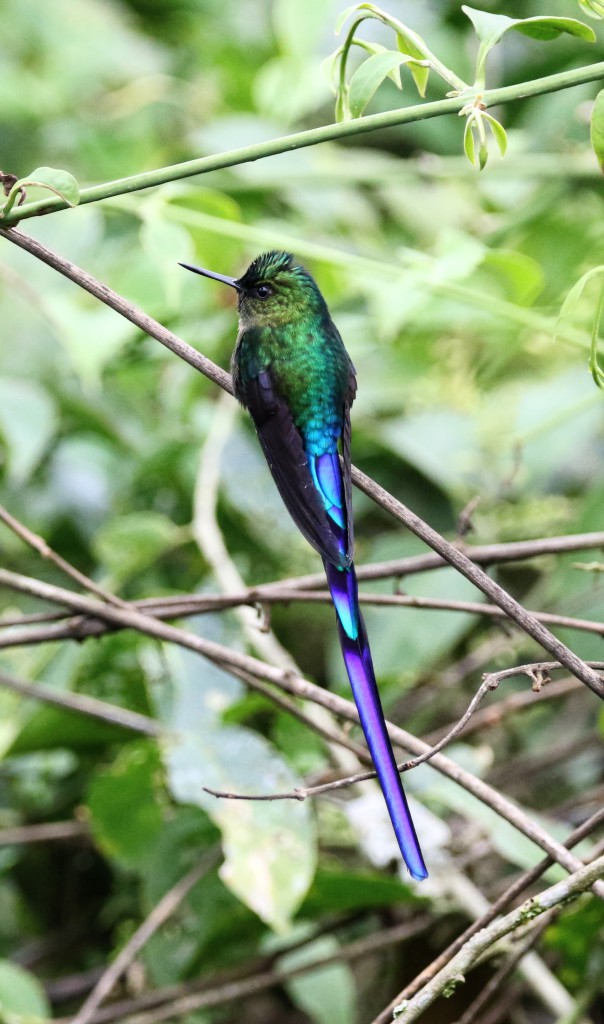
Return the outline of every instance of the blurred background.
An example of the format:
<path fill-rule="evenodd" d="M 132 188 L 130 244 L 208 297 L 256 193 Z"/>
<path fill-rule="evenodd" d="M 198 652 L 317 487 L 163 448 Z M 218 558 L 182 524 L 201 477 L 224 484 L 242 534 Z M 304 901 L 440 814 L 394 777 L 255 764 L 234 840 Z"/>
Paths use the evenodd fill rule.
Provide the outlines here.
<path fill-rule="evenodd" d="M 237 330 L 232 295 L 179 269 L 178 260 L 236 275 L 268 247 L 292 250 L 314 272 L 357 368 L 359 391 L 353 411 L 353 461 L 439 530 L 455 537 L 460 512 L 477 497 L 467 541 L 482 544 L 602 529 L 604 497 L 603 401 L 586 368 L 596 290 L 554 331 L 562 301 L 582 272 L 604 261 L 604 201 L 601 173 L 589 148 L 589 116 L 596 83 L 511 104 L 497 111 L 510 137 L 505 161 L 494 151 L 481 174 L 462 156 L 463 121 L 453 116 L 371 133 L 29 221 L 23 229 L 83 267 L 227 369 Z M 0 253 L 0 490 L 2 503 L 71 562 L 125 599 L 221 589 L 216 553 L 198 539 L 204 514 L 218 522 L 230 564 L 247 586 L 320 570 L 319 560 L 284 514 L 249 424 L 212 384 L 104 306 L 7 243 Z M 0 66 L 0 168 L 21 177 L 39 165 L 67 168 L 85 186 L 331 122 L 334 100 L 320 64 L 337 45 L 334 28 L 345 2 L 273 0 L 53 0 L 3 0 Z M 179 787 L 176 760 L 118 730 L 0 692 L 0 828 L 76 819 L 82 834 L 62 842 L 0 848 L 0 955 L 9 961 L 10 990 L 23 984 L 40 1012 L 68 1013 L 148 909 L 224 828 L 215 806 Z M 294 934 L 345 918 L 344 937 L 362 935 L 417 912 L 416 898 L 395 874 L 382 874 L 345 808 L 351 801 L 300 808 L 306 868 L 288 904 L 261 912 L 237 885 L 213 874 L 197 887 L 169 932 L 153 939 L 143 954 L 145 985 L 181 985 L 264 951 L 272 928 L 286 924 L 310 883 Z M 238 749 L 257 792 L 275 788 L 264 771 L 271 758 L 294 778 L 318 776 L 331 764 L 326 745 L 288 715 L 204 664 L 136 635 L 118 634 L 84 644 L 45 644 L 0 651 L 0 667 L 21 677 L 126 705 L 173 725 L 191 713 L 201 734 L 237 728 Z M 461 715 L 482 673 L 536 658 L 528 641 L 474 614 L 368 607 L 366 619 L 388 716 L 424 737 Z M 601 720 L 592 694 L 580 692 L 530 708 L 458 744 L 451 754 L 565 834 L 602 800 Z M 441 929 L 369 961 L 356 979 L 345 964 L 250 1007 L 250 1019 L 300 1021 L 367 1020 L 465 924 L 468 909 L 435 886 L 424 898 Z M 413 774 L 408 786 L 428 807 L 418 824 L 431 863 L 473 859 L 472 882 L 491 899 L 514 871 L 537 860 L 484 811 L 426 768 Z M 575 553 L 492 570 L 525 606 L 603 621 L 604 576 L 575 567 L 595 559 Z M 272 607 L 273 635 L 309 678 L 347 694 L 331 611 L 321 604 Z M 588 64 L 601 56 L 602 27 L 597 45 L 566 36 L 545 44 L 510 32 L 490 56 L 487 85 L 511 84 Z M 459 3 L 384 0 L 388 10 L 422 35 L 440 59 L 470 81 L 477 43 Z M 601 910 L 586 902 L 547 932 L 549 965 L 574 995 L 593 982 L 595 948 L 604 926 Z M 424 548 L 364 496 L 355 493 L 357 563 L 405 557 Z M 59 573 L 0 526 L 2 566 L 65 586 Z M 475 590 L 451 570 L 405 579 L 406 593 L 477 601 Z M 555 14 L 586 19 L 574 0 L 484 2 L 484 9 L 513 16 Z M 249 628 L 233 614 L 190 623 L 201 635 L 249 648 Z M 367 112 L 419 102 L 406 71 L 402 95 L 388 80 Z M 559 635 L 583 658 L 602 658 L 601 635 L 559 629 Z M 201 778 L 223 771 L 222 754 L 201 745 L 189 754 Z M 518 980 L 517 1020 L 551 1021 Z M 40 604 L 2 591 L 0 607 L 6 617 L 40 610 Z M 392 47 L 388 30 L 368 21 L 358 34 Z M 427 99 L 440 99 L 447 89 L 432 75 Z M 201 466 L 213 474 L 208 512 Z M 367 588 L 392 593 L 389 580 Z M 504 696 L 528 684 L 507 682 Z M 17 963 L 32 975 L 10 975 Z M 467 858 L 477 842 L 484 855 Z"/>

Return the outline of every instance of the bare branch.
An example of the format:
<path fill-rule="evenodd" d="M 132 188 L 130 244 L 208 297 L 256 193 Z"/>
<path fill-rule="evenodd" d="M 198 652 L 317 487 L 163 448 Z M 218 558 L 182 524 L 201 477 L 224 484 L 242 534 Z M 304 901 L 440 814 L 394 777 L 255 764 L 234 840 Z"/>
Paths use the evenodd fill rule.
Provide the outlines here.
<path fill-rule="evenodd" d="M 114 986 L 133 961 L 144 946 L 158 930 L 175 912 L 194 886 L 219 863 L 221 854 L 220 847 L 214 846 L 205 855 L 200 862 L 173 886 L 161 899 L 134 933 L 115 959 L 105 971 L 79 1011 L 73 1019 L 72 1024 L 88 1024 L 99 1005 L 111 992 Z"/>
<path fill-rule="evenodd" d="M 33 532 L 26 526 L 9 513 L 4 507 L 0 504 L 0 519 L 10 530 L 47 560 L 54 564 L 58 569 L 85 589 L 94 593 L 108 603 L 121 607 L 127 607 L 127 603 L 103 588 L 73 566 L 51 548 L 43 538 Z"/>
<path fill-rule="evenodd" d="M 191 617 L 238 607 L 242 605 L 271 605 L 277 603 L 320 603 L 331 604 L 332 599 L 328 591 L 288 590 L 277 584 L 269 584 L 226 595 L 195 594 L 166 598 L 148 598 L 132 602 L 128 605 L 162 620 Z M 99 621 L 80 617 L 66 621 L 62 613 L 49 613 L 0 621 L 0 629 L 10 627 L 13 631 L 0 639 L 0 649 L 70 639 L 81 639 L 101 636 L 109 627 Z M 386 595 L 359 592 L 360 604 L 381 607 L 409 607 L 427 610 L 440 610 L 483 615 L 510 622 L 507 613 L 494 605 L 475 602 L 423 597 L 401 594 Z M 540 622 L 604 636 L 604 623 L 554 613 L 531 611 L 532 615 Z M 28 628 L 32 624 L 54 622 L 59 624 L 37 629 Z"/>
<path fill-rule="evenodd" d="M 449 563 L 508 614 L 521 628 L 596 694 L 604 699 L 604 680 L 550 632 L 471 560 L 404 505 L 355 467 L 352 471 L 353 480 L 368 496 L 372 497 L 384 508 L 443 557 Z"/>
<path fill-rule="evenodd" d="M 10 690 L 24 697 L 47 703 L 65 710 L 75 712 L 148 736 L 158 736 L 165 735 L 166 731 L 160 723 L 145 715 L 108 703 L 87 695 L 68 692 L 23 681 L 0 670 L 0 687 Z"/>
<path fill-rule="evenodd" d="M 529 898 L 519 907 L 492 923 L 465 942 L 464 946 L 448 964 L 411 999 L 400 1004 L 393 1010 L 397 1024 L 413 1024 L 437 998 L 445 993 L 450 994 L 457 985 L 465 981 L 465 974 L 474 967 L 477 961 L 500 939 L 528 921 L 556 907 L 575 899 L 589 888 L 604 875 L 604 857 L 600 857 L 591 864 L 584 866 L 571 876 L 543 891 L 538 896 Z"/>
<path fill-rule="evenodd" d="M 317 937 L 314 932 L 310 939 L 298 940 L 281 950 L 234 971 L 224 971 L 214 983 L 207 978 L 145 993 L 135 998 L 112 1003 L 96 1012 L 91 1019 L 91 1024 L 107 1024 L 112 1021 L 118 1021 L 122 1024 L 146 1024 L 171 1019 L 179 1007 L 184 1007 L 182 1014 L 197 1009 L 219 1006 L 283 984 L 290 979 L 319 969 L 330 964 L 361 959 L 395 944 L 407 941 L 427 930 L 431 924 L 430 915 L 424 914 L 409 921 L 405 921 L 342 945 L 334 952 L 287 970 L 275 966 L 281 956 L 286 956 L 293 950 Z M 54 1024 L 74 1024 L 70 1019 L 58 1019 Z M 139 1012 L 151 1008 L 149 1013 Z"/>
<path fill-rule="evenodd" d="M 0 829 L 0 846 L 13 845 L 23 845 L 42 842 L 70 840 L 76 838 L 85 838 L 89 836 L 89 828 L 85 822 L 75 821 L 66 821 L 62 822 L 51 822 Z"/>
<path fill-rule="evenodd" d="M 323 795 L 328 792 L 348 787 L 375 778 L 377 773 L 373 770 L 313 787 L 299 787 L 292 791 L 285 793 L 265 795 L 252 795 L 218 791 L 204 787 L 205 792 L 218 798 L 251 801 L 269 801 L 292 800 L 302 801 L 308 798 Z M 488 691 L 496 688 L 499 683 L 490 676 L 485 679 L 472 699 L 465 713 L 443 738 L 423 753 L 415 758 L 397 765 L 398 772 L 406 772 L 430 760 L 461 732 Z"/>
<path fill-rule="evenodd" d="M 513 882 L 489 908 L 481 917 L 476 920 L 460 935 L 426 968 L 392 1000 L 390 1004 L 376 1017 L 372 1024 L 386 1024 L 391 1018 L 395 1006 L 414 995 L 444 967 L 445 967 L 473 936 L 486 927 L 518 897 L 543 875 L 554 862 L 551 857 L 547 856 Z M 604 823 L 604 807 L 602 807 L 568 836 L 564 843 L 565 847 L 571 849 Z"/>

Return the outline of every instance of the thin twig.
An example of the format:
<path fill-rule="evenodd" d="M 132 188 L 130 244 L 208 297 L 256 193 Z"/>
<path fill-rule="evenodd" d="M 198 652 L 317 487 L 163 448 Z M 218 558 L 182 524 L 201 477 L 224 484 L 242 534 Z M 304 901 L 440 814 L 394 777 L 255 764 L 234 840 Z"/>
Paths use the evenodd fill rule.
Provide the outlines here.
<path fill-rule="evenodd" d="M 162 620 L 192 617 L 247 605 L 254 606 L 279 603 L 288 604 L 297 602 L 331 604 L 332 598 L 328 591 L 316 591 L 290 590 L 272 584 L 226 595 L 186 595 L 176 598 L 148 598 L 132 602 L 128 605 Z M 10 626 L 13 632 L 0 638 L 0 649 L 70 639 L 81 639 L 101 636 L 109 628 L 101 622 L 78 617 L 67 622 L 59 612 L 28 617 L 24 616 L 8 621 L 0 620 L 0 628 Z M 386 595 L 359 592 L 359 600 L 362 605 L 417 608 L 425 610 L 440 610 L 481 615 L 509 621 L 507 613 L 494 605 L 475 602 L 423 597 L 401 594 Z M 547 612 L 530 611 L 539 622 L 604 636 L 604 623 Z M 61 624 L 33 629 L 29 626 L 41 622 L 56 623 L 58 619 Z"/>
<path fill-rule="evenodd" d="M 375 1019 L 371 1024 L 386 1024 L 391 1018 L 394 1007 L 414 995 L 444 967 L 448 964 L 473 936 L 486 927 L 518 897 L 523 893 L 549 869 L 554 862 L 550 856 L 546 856 L 528 871 L 524 873 L 509 886 L 480 918 L 476 920 L 424 969 L 410 984 L 405 987 Z M 564 842 L 564 846 L 570 849 L 594 832 L 604 821 L 604 807 L 600 807 L 592 816 L 570 834 Z"/>
<path fill-rule="evenodd" d="M 492 728 L 500 723 L 509 715 L 527 706 L 534 706 L 535 700 L 535 690 L 523 690 L 512 694 L 493 705 L 482 709 L 472 716 L 472 720 L 465 725 L 463 732 L 464 737 L 485 729 Z M 579 681 L 572 677 L 556 681 L 549 681 L 540 692 L 539 701 L 556 699 L 580 692 L 584 692 Z M 442 736 L 448 733 L 451 726 L 447 725 L 430 733 L 423 737 L 426 743 L 434 744 L 439 741 Z"/>
<path fill-rule="evenodd" d="M 477 961 L 499 940 L 526 922 L 560 905 L 575 899 L 604 875 L 604 857 L 599 857 L 595 862 L 583 867 L 571 876 L 543 891 L 537 896 L 529 898 L 519 907 L 493 922 L 465 942 L 463 947 L 414 997 L 398 1005 L 394 1011 L 395 1020 L 404 1024 L 413 1024 L 436 999 L 445 993 L 450 994 L 458 984 L 465 982 L 465 974 L 474 967 Z"/>
<path fill-rule="evenodd" d="M 209 1008 L 222 1005 L 286 983 L 289 979 L 319 970 L 332 964 L 361 959 L 395 944 L 407 941 L 427 930 L 431 924 L 430 915 L 422 915 L 409 921 L 402 922 L 342 945 L 336 951 L 287 970 L 274 966 L 281 956 L 287 956 L 292 950 L 313 940 L 316 936 L 295 942 L 276 953 L 266 956 L 241 970 L 234 972 L 236 976 L 212 982 L 209 978 L 147 992 L 135 998 L 111 1004 L 97 1011 L 89 1024 L 106 1024 L 116 1020 L 123 1024 L 149 1024 L 170 1019 L 178 1012 L 180 1007 L 188 1005 L 194 1009 Z M 72 1024 L 71 1018 L 56 1020 L 55 1024 Z M 182 1013 L 193 1012 L 185 1009 Z"/>
<path fill-rule="evenodd" d="M 89 836 L 89 828 L 85 822 L 75 821 L 66 821 L 62 822 L 53 822 L 0 829 L 0 846 L 13 845 L 26 845 L 39 842 L 60 841 L 68 841 L 75 838 L 84 838 Z"/>
<path fill-rule="evenodd" d="M 604 682 L 598 674 L 540 623 L 507 592 L 494 581 L 479 567 L 403 504 L 356 467 L 352 467 L 352 479 L 361 489 L 436 551 L 449 563 L 508 614 L 520 627 L 573 674 L 588 686 L 595 694 L 604 699 Z"/>
<path fill-rule="evenodd" d="M 194 886 L 219 863 L 221 852 L 219 846 L 213 846 L 204 856 L 201 861 L 174 885 L 161 899 L 134 933 L 115 959 L 106 970 L 74 1018 L 71 1024 L 87 1024 L 102 1001 L 108 996 L 119 979 L 134 960 L 140 951 L 165 922 L 172 916 Z"/>
<path fill-rule="evenodd" d="M 299 787 L 290 792 L 265 795 L 254 795 L 220 791 L 204 787 L 205 792 L 217 798 L 264 802 L 288 800 L 303 801 L 310 798 L 376 778 L 376 771 L 372 770 L 313 787 Z M 452 727 L 449 732 L 434 745 L 417 757 L 397 765 L 398 772 L 406 772 L 430 760 L 461 732 L 489 690 L 495 689 L 498 684 L 489 677 L 483 681 L 462 717 Z"/>
<path fill-rule="evenodd" d="M 158 722 L 147 716 L 84 694 L 78 694 L 46 687 L 21 680 L 0 670 L 0 688 L 8 689 L 24 697 L 56 706 L 64 710 L 74 712 L 148 736 L 161 736 L 166 734 L 165 728 Z"/>
<path fill-rule="evenodd" d="M 127 603 L 97 584 L 67 561 L 50 547 L 46 541 L 10 514 L 4 506 L 0 505 L 0 520 L 16 535 L 48 561 L 55 565 L 58 569 L 85 589 L 94 593 L 106 602 L 121 607 L 127 607 Z"/>

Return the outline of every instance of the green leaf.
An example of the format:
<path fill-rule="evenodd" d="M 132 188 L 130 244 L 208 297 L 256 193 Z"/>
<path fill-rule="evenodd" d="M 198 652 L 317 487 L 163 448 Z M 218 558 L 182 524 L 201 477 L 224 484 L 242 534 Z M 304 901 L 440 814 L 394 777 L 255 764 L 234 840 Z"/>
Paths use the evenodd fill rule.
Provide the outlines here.
<path fill-rule="evenodd" d="M 98 531 L 93 542 L 93 547 L 98 557 L 110 574 L 114 583 L 120 583 L 154 563 L 165 552 L 177 546 L 185 539 L 183 530 L 162 514 L 149 511 L 132 513 L 107 521 Z"/>
<path fill-rule="evenodd" d="M 80 192 L 78 182 L 72 174 L 64 170 L 44 166 L 37 168 L 29 174 L 17 181 L 11 189 L 4 208 L 4 212 L 8 212 L 12 207 L 21 189 L 29 187 L 40 187 L 50 191 L 59 196 L 71 207 L 77 206 L 80 199 Z"/>
<path fill-rule="evenodd" d="M 216 724 L 208 730 L 181 734 L 172 742 L 166 744 L 165 759 L 170 789 L 177 801 L 203 807 L 221 831 L 225 858 L 220 874 L 224 882 L 243 902 L 276 931 L 284 931 L 305 894 L 314 874 L 316 859 L 316 842 L 314 825 L 309 805 L 293 801 L 260 802 L 218 799 L 204 792 L 204 787 L 234 793 L 265 794 L 291 791 L 302 783 L 263 738 L 246 729 Z"/>
<path fill-rule="evenodd" d="M 369 13 L 362 15 L 363 18 L 370 18 L 375 10 L 374 5 L 367 3 L 358 3 L 352 5 L 344 10 L 337 19 L 335 29 L 335 34 L 339 35 L 345 23 L 354 12 L 366 11 Z"/>
<path fill-rule="evenodd" d="M 321 936 L 313 941 L 303 945 L 297 950 L 285 955 L 281 960 L 281 967 L 286 973 L 314 962 L 319 961 L 317 968 L 297 977 L 291 978 L 286 984 L 287 989 L 294 1002 L 316 1024 L 349 1024 L 355 1017 L 357 999 L 353 971 L 348 963 L 320 963 L 339 953 L 340 945 L 334 936 Z"/>
<path fill-rule="evenodd" d="M 573 286 L 568 293 L 559 312 L 557 326 L 563 318 L 575 311 L 581 298 L 586 285 L 593 279 L 604 274 L 604 265 L 599 265 L 586 272 Z"/>
<path fill-rule="evenodd" d="M 51 1009 L 42 986 L 35 977 L 18 965 L 6 960 L 0 960 L 0 1019 L 7 1024 L 30 1024 L 39 1019 L 45 1019 L 51 1017 Z"/>
<path fill-rule="evenodd" d="M 463 140 L 463 145 L 465 154 L 471 164 L 474 166 L 476 165 L 476 158 L 474 134 L 474 122 L 472 118 L 468 117 L 465 124 Z"/>
<path fill-rule="evenodd" d="M 383 53 L 374 54 L 361 64 L 352 77 L 349 89 L 349 97 L 350 109 L 352 117 L 360 117 L 366 107 L 385 78 L 391 73 L 393 69 L 405 63 L 412 62 L 416 59 L 407 54 L 401 54 L 394 51 L 387 51 Z"/>
<path fill-rule="evenodd" d="M 604 20 L 604 0 L 578 0 L 579 5 L 586 15 L 596 20 Z"/>
<path fill-rule="evenodd" d="M 422 63 L 409 63 L 409 69 L 415 82 L 419 95 L 423 98 L 425 95 L 430 72 L 430 67 L 428 62 Z M 418 62 L 423 60 L 425 54 L 416 44 L 410 36 L 399 29 L 397 33 L 397 45 L 399 50 L 404 53 L 416 58 Z"/>
<path fill-rule="evenodd" d="M 591 28 L 578 20 L 572 18 L 541 16 L 522 19 L 516 19 L 475 9 L 463 4 L 462 9 L 473 24 L 480 43 L 476 65 L 476 84 L 480 86 L 484 85 L 484 70 L 488 54 L 508 30 L 513 29 L 533 38 L 545 41 L 556 38 L 564 32 L 593 43 L 597 37 Z"/>
<path fill-rule="evenodd" d="M 222 880 L 241 901 L 276 931 L 285 929 L 314 877 L 317 854 L 314 820 L 309 802 L 286 801 L 260 802 L 217 799 L 204 791 L 204 787 L 220 791 L 254 794 L 290 792 L 302 783 L 275 749 L 262 737 L 245 728 L 222 724 L 222 714 L 241 694 L 241 685 L 221 669 L 186 652 L 171 649 L 168 653 L 173 695 L 166 723 L 176 738 L 164 745 L 163 754 L 169 788 L 176 800 L 202 808 L 222 833 L 225 862 L 220 872 Z M 203 636 L 238 646 L 239 629 L 228 625 L 236 621 L 220 616 L 203 616 Z"/>
<path fill-rule="evenodd" d="M 604 89 L 597 94 L 592 110 L 590 128 L 590 134 L 591 144 L 601 169 L 604 173 Z"/>
<path fill-rule="evenodd" d="M 140 870 L 143 862 L 153 849 L 153 843 L 162 828 L 161 791 L 158 781 L 161 767 L 156 745 L 145 741 L 128 744 L 119 754 L 110 767 L 101 769 L 91 783 L 87 803 L 90 814 L 90 825 L 94 839 L 107 854 L 130 870 Z"/>
<path fill-rule="evenodd" d="M 482 116 L 488 123 L 499 150 L 501 158 L 503 158 L 507 150 L 507 134 L 500 122 L 491 115 L 483 111 Z"/>
<path fill-rule="evenodd" d="M 523 19 L 519 19 L 513 27 L 521 33 L 538 40 L 547 41 L 557 38 L 560 34 L 568 34 L 582 39 L 587 42 L 596 42 L 596 35 L 592 28 L 577 20 L 572 18 L 542 16 Z"/>
<path fill-rule="evenodd" d="M 30 477 L 41 458 L 56 430 L 57 420 L 55 405 L 47 391 L 32 381 L 3 377 L 0 380 L 0 434 L 6 445 L 8 477 L 15 484 L 22 484 Z"/>
<path fill-rule="evenodd" d="M 604 266 L 601 265 L 591 269 L 582 276 L 570 290 L 562 306 L 558 317 L 557 328 L 563 318 L 573 311 L 577 306 L 582 296 L 584 289 L 588 282 L 599 277 L 603 277 L 601 285 L 592 327 L 589 361 L 589 369 L 597 386 L 604 390 L 604 369 L 600 364 L 598 354 L 600 328 L 604 313 Z"/>
<path fill-rule="evenodd" d="M 337 122 L 342 122 L 350 119 L 352 115 L 350 109 L 348 95 L 348 87 L 346 84 L 338 90 L 335 108 L 335 118 Z"/>

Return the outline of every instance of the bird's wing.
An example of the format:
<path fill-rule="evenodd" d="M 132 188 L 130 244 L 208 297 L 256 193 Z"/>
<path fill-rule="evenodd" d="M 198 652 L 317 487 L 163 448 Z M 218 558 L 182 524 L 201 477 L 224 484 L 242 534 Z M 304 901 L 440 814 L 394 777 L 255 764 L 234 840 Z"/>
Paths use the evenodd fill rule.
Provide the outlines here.
<path fill-rule="evenodd" d="M 343 481 L 345 516 L 347 525 L 347 550 L 352 561 L 354 546 L 354 536 L 352 506 L 351 453 L 351 421 L 350 410 L 357 392 L 356 376 L 354 368 L 351 363 L 347 392 L 345 397 L 342 436 L 342 447 Z"/>
<path fill-rule="evenodd" d="M 254 421 L 264 453 L 284 503 L 298 528 L 313 547 L 331 564 L 344 568 L 350 564 L 351 558 L 348 541 L 351 530 L 350 506 L 337 452 L 316 456 L 308 455 L 305 450 L 303 437 L 294 422 L 292 413 L 285 398 L 277 392 L 268 367 L 239 385 L 241 396 Z M 343 443 L 349 457 L 350 426 L 348 421 L 348 441 Z"/>

